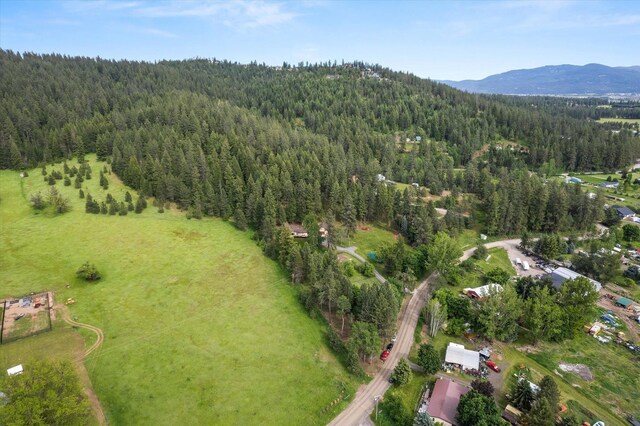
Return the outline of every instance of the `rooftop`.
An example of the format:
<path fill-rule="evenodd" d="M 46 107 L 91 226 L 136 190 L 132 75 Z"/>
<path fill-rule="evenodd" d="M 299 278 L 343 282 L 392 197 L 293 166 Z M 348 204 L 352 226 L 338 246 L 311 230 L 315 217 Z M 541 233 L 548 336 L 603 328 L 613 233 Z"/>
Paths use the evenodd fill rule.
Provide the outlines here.
<path fill-rule="evenodd" d="M 452 424 L 456 424 L 457 407 L 461 396 L 467 393 L 469 389 L 459 384 L 448 379 L 439 378 L 435 384 L 427 410 L 430 416 L 440 419 Z"/>
<path fill-rule="evenodd" d="M 575 279 L 581 277 L 587 278 L 593 285 L 596 291 L 599 292 L 603 286 L 598 282 L 593 280 L 567 268 L 561 267 L 552 271 L 551 276 L 552 282 L 554 287 L 561 288 L 563 281 Z"/>
<path fill-rule="evenodd" d="M 635 215 L 635 212 L 628 207 L 624 206 L 616 206 L 618 205 L 612 207 L 616 210 L 622 215 L 626 216 Z"/>
<path fill-rule="evenodd" d="M 627 307 L 634 303 L 633 302 L 632 300 L 624 297 L 620 297 L 622 298 L 617 299 L 616 303 L 625 307 Z"/>
<path fill-rule="evenodd" d="M 447 348 L 445 359 L 445 362 L 454 364 L 458 364 L 467 369 L 479 369 L 479 353 L 475 351 L 468 350 L 462 345 L 451 342 Z"/>

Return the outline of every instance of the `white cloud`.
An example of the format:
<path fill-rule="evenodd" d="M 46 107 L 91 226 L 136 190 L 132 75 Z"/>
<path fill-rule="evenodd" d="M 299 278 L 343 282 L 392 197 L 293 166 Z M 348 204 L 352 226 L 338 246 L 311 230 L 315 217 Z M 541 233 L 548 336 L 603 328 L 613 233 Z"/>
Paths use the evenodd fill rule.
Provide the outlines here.
<path fill-rule="evenodd" d="M 270 2 L 258 0 L 236 0 L 227 2 L 197 1 L 142 2 L 133 2 L 125 3 L 102 1 L 92 4 L 91 9 L 101 8 L 112 11 L 126 9 L 128 15 L 150 18 L 196 18 L 211 19 L 234 28 L 244 29 L 284 24 L 293 20 L 298 15 L 287 8 L 291 3 Z"/>

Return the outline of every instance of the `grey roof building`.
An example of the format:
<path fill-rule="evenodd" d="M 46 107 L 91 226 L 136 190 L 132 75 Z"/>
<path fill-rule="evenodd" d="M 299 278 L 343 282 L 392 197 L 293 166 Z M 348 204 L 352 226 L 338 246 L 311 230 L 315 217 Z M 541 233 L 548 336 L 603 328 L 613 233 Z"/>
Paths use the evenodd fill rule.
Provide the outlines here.
<path fill-rule="evenodd" d="M 581 277 L 587 278 L 591 282 L 595 290 L 599 293 L 602 288 L 601 283 L 589 278 L 567 268 L 561 267 L 551 272 L 550 277 L 552 281 L 553 286 L 559 289 L 565 281 L 575 279 Z"/>
<path fill-rule="evenodd" d="M 635 212 L 628 207 L 615 205 L 616 206 L 612 206 L 617 212 L 620 217 L 624 218 L 631 217 L 635 216 Z"/>

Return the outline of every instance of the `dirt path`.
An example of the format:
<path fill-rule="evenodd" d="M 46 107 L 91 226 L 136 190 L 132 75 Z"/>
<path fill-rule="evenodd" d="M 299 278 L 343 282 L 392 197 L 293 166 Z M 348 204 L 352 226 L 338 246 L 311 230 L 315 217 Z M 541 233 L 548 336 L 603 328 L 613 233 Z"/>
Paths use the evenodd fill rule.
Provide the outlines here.
<path fill-rule="evenodd" d="M 104 334 L 100 328 L 91 325 L 78 322 L 71 319 L 69 311 L 65 305 L 57 305 L 54 309 L 59 310 L 64 321 L 73 326 L 86 329 L 96 334 L 96 341 L 80 356 L 76 359 L 78 368 L 85 392 L 90 402 L 93 411 L 101 426 L 107 424 L 105 415 L 99 400 L 94 390 L 83 361 L 92 353 L 96 351 L 102 344 L 104 340 Z"/>

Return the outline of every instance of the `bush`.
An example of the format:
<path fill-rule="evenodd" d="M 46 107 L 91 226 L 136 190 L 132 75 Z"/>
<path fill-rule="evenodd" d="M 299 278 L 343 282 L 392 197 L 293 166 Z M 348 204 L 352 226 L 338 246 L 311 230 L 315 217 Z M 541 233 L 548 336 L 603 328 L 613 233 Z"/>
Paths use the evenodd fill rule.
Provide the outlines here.
<path fill-rule="evenodd" d="M 30 200 L 34 209 L 38 210 L 42 210 L 46 207 L 46 203 L 44 199 L 40 193 L 35 193 L 37 194 L 33 194 L 30 196 Z"/>
<path fill-rule="evenodd" d="M 375 269 L 373 265 L 372 264 L 368 262 L 363 262 L 365 263 L 360 263 L 356 265 L 355 269 L 363 275 L 370 278 L 374 276 L 375 275 L 374 273 Z"/>
<path fill-rule="evenodd" d="M 428 344 L 422 344 L 418 351 L 418 365 L 424 369 L 427 374 L 434 374 L 440 369 L 441 365 L 441 361 L 440 357 L 435 349 L 432 345 Z"/>
<path fill-rule="evenodd" d="M 407 384 L 412 380 L 413 376 L 410 365 L 408 364 L 407 360 L 403 358 L 397 364 L 391 377 L 391 382 L 398 386 L 401 386 Z"/>
<path fill-rule="evenodd" d="M 76 272 L 76 276 L 83 279 L 87 281 L 93 281 L 100 280 L 101 276 L 97 269 L 95 265 L 87 262 L 81 266 Z"/>
<path fill-rule="evenodd" d="M 345 274 L 347 277 L 351 277 L 355 274 L 355 270 L 354 265 L 352 261 L 347 261 L 342 264 L 343 266 L 343 270 Z"/>

